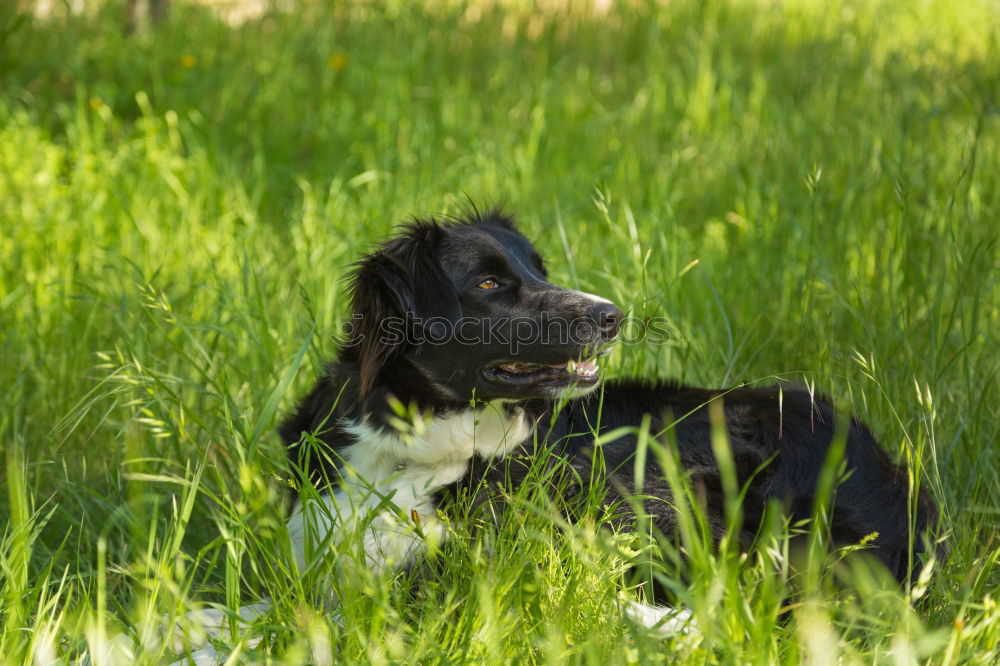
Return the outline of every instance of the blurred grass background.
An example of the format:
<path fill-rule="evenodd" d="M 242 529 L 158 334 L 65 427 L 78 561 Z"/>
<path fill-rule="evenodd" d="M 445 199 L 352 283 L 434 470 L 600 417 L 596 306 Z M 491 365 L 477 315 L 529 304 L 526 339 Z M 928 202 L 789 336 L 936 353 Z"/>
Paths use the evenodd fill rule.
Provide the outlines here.
<path fill-rule="evenodd" d="M 997 658 L 1000 539 L 997 246 L 1000 223 L 1000 8 L 996 3 L 719 0 L 656 2 L 379 2 L 270 4 L 237 20 L 203 4 L 174 0 L 166 22 L 127 35 L 120 3 L 90 3 L 78 14 L 57 5 L 42 18 L 15 4 L 0 4 L 0 330 L 2 334 L 0 441 L 4 449 L 0 660 L 75 660 L 116 630 L 204 601 L 244 603 L 266 593 L 280 599 L 271 659 L 407 661 L 483 660 L 590 663 L 800 661 L 989 663 Z M 625 345 L 610 359 L 610 373 L 670 377 L 710 386 L 788 378 L 844 400 L 870 422 L 894 457 L 912 463 L 940 499 L 952 555 L 913 614 L 859 593 L 857 605 L 831 596 L 789 625 L 776 623 L 769 598 L 690 597 L 714 628 L 705 638 L 665 645 L 632 630 L 596 596 L 576 595 L 581 584 L 613 594 L 622 584 L 613 561 L 570 556 L 544 520 L 533 527 L 540 536 L 502 566 L 455 548 L 437 591 L 413 609 L 381 581 L 366 582 L 347 628 L 328 618 L 272 557 L 283 534 L 283 454 L 272 427 L 335 349 L 332 339 L 345 315 L 342 277 L 347 264 L 409 216 L 456 212 L 467 200 L 505 203 L 547 256 L 556 281 L 608 296 L 637 315 L 670 317 L 675 333 L 668 345 Z M 168 649 L 152 640 L 151 662 Z M 562 595 L 558 613 L 546 595 Z"/>

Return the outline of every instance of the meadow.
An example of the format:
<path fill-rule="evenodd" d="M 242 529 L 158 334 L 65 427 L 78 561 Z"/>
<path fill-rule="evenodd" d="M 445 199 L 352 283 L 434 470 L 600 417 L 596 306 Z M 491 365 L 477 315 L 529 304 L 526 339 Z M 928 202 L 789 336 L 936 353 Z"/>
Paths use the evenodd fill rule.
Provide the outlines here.
<path fill-rule="evenodd" d="M 232 24 L 205 7 L 175 0 L 170 19 L 140 34 L 125 35 L 117 3 L 100 4 L 85 14 L 37 19 L 0 4 L 0 663 L 163 663 L 180 647 L 167 639 L 193 607 L 233 608 L 270 596 L 275 606 L 256 626 L 266 640 L 250 647 L 235 628 L 223 640 L 235 663 L 994 664 L 1000 659 L 1000 6 L 990 1 L 309 2 Z M 796 526 L 780 526 L 750 553 L 705 548 L 694 505 L 685 577 L 662 571 L 680 602 L 694 611 L 699 631 L 661 640 L 623 614 L 622 599 L 640 599 L 630 561 L 647 558 L 657 539 L 600 531 L 597 516 L 568 526 L 545 498 L 525 491 L 500 524 L 476 530 L 457 521 L 418 582 L 415 575 L 336 576 L 336 572 L 292 570 L 285 527 L 289 475 L 275 426 L 335 350 L 349 264 L 408 217 L 458 213 L 467 202 L 503 202 L 545 254 L 554 282 L 604 295 L 639 317 L 666 317 L 672 323 L 668 342 L 621 344 L 606 362 L 606 374 L 673 378 L 696 385 L 771 384 L 814 386 L 871 424 L 892 457 L 909 465 L 940 503 L 949 558 L 903 589 L 836 553 L 791 572 L 777 556 Z M 135 661 L 114 658 L 112 636 L 128 631 L 141 645 Z M 342 610 L 331 613 L 323 573 L 334 578 Z"/>

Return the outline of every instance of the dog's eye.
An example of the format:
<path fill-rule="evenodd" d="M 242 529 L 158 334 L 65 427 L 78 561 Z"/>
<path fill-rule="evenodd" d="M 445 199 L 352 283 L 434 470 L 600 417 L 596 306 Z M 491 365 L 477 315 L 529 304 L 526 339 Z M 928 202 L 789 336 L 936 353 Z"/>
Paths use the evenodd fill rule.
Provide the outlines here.
<path fill-rule="evenodd" d="M 477 285 L 477 288 L 486 290 L 490 290 L 499 288 L 499 284 L 494 278 L 489 278 L 484 280 Z"/>

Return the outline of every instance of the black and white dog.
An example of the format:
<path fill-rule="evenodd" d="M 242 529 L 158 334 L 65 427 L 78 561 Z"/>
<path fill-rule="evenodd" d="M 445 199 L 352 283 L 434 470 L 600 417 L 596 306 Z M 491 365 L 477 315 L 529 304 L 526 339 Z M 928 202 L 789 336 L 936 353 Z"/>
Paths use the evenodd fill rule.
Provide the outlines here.
<path fill-rule="evenodd" d="M 608 502 L 622 505 L 635 491 L 637 430 L 645 418 L 664 446 L 674 447 L 717 539 L 725 533 L 723 480 L 712 444 L 713 413 L 724 420 L 738 484 L 745 488 L 741 542 L 751 544 L 769 502 L 776 500 L 792 520 L 812 516 L 816 486 L 838 422 L 832 407 L 803 390 L 770 388 L 705 389 L 633 379 L 600 383 L 597 359 L 617 337 L 624 313 L 608 300 L 550 283 L 542 258 L 509 216 L 493 211 L 445 224 L 433 220 L 415 222 L 357 263 L 352 285 L 352 332 L 333 363 L 280 429 L 294 469 L 326 492 L 296 508 L 288 524 L 300 568 L 362 524 L 366 565 L 375 568 L 405 566 L 419 556 L 428 535 L 444 536 L 440 514 L 457 500 L 479 502 L 495 488 L 521 483 L 533 457 L 543 453 L 565 461 L 570 472 L 559 486 L 560 493 L 586 495 L 598 483 Z M 900 582 L 919 571 L 924 531 L 935 524 L 937 512 L 926 491 L 919 489 L 911 518 L 907 474 L 891 462 L 863 423 L 845 418 L 846 440 L 843 458 L 846 469 L 831 501 L 829 532 L 835 544 L 865 544 Z M 676 533 L 670 488 L 654 455 L 642 473 L 644 509 L 663 534 Z M 595 469 L 595 436 L 616 431 L 627 433 L 600 446 L 603 463 Z M 398 510 L 386 511 L 386 497 Z"/>

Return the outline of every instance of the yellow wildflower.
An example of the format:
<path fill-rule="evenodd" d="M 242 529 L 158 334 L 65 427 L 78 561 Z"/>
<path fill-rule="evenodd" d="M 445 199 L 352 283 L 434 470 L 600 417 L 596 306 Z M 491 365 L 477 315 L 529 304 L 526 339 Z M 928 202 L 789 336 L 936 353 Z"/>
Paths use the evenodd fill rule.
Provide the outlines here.
<path fill-rule="evenodd" d="M 336 72 L 342 71 L 346 67 L 349 57 L 347 53 L 339 52 L 329 57 L 328 62 L 329 67 Z"/>

